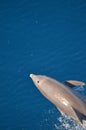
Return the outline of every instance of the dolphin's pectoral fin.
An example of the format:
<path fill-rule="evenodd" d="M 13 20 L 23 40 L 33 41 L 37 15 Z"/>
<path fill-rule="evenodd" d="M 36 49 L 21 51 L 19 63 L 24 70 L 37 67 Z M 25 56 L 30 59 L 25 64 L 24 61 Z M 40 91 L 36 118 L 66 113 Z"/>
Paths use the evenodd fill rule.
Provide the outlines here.
<path fill-rule="evenodd" d="M 78 118 L 81 123 L 82 125 L 84 120 L 85 122 L 86 120 L 86 115 L 83 114 L 74 108 L 73 109 Z"/>
<path fill-rule="evenodd" d="M 65 83 L 64 84 L 70 87 L 81 86 L 82 86 L 86 85 L 84 82 L 73 80 L 67 80 L 63 82 Z"/>

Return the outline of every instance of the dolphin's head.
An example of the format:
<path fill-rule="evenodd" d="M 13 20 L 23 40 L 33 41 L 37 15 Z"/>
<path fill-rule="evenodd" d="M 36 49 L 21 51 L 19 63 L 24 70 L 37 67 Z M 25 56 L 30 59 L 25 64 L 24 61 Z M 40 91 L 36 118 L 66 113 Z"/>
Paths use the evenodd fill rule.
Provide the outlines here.
<path fill-rule="evenodd" d="M 48 77 L 39 75 L 32 74 L 30 74 L 30 77 L 36 86 L 40 91 L 47 91 L 45 90 L 49 88 L 45 85 L 48 85 L 46 84 L 47 78 Z"/>
<path fill-rule="evenodd" d="M 46 76 L 37 75 L 33 74 L 30 74 L 30 77 L 36 86 L 43 95 L 50 100 L 51 99 L 52 101 L 52 97 L 53 99 L 56 92 L 57 88 L 55 81 L 56 83 L 56 81 Z"/>
<path fill-rule="evenodd" d="M 43 79 L 43 76 L 32 74 L 30 74 L 30 77 L 38 89 L 40 89 Z"/>

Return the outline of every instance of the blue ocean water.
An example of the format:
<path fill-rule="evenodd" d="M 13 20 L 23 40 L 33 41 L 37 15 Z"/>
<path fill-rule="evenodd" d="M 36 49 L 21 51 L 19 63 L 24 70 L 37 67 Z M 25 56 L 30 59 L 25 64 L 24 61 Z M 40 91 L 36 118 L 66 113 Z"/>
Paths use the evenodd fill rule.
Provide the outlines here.
<path fill-rule="evenodd" d="M 14 0 L 16 1 L 8 0 L 4 0 L 0 2 L 0 130 L 48 130 L 46 129 L 53 130 L 61 130 L 66 129 L 81 130 L 80 126 L 74 125 L 72 121 L 69 126 L 67 121 L 62 117 L 59 112 L 54 105 L 44 98 L 36 88 L 29 77 L 29 74 L 32 73 L 47 75 L 52 77 L 58 80 L 63 81 L 69 79 L 74 79 L 84 81 L 86 82 L 86 0 L 59 0 L 61 1 L 56 0 L 52 1 L 53 0 L 42 0 L 44 1 L 36 0 Z"/>

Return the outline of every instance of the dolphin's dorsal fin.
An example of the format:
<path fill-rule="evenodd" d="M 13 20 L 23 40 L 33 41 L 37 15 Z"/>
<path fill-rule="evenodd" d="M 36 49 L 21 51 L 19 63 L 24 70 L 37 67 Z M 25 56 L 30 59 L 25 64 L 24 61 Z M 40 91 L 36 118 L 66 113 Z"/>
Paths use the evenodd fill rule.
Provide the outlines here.
<path fill-rule="evenodd" d="M 86 122 L 86 115 L 83 114 L 74 108 L 73 109 L 77 116 L 80 122 L 81 122 L 82 124 L 84 119 Z"/>
<path fill-rule="evenodd" d="M 86 85 L 84 82 L 75 80 L 67 80 L 63 83 L 66 85 L 70 87 L 81 86 L 82 86 Z"/>

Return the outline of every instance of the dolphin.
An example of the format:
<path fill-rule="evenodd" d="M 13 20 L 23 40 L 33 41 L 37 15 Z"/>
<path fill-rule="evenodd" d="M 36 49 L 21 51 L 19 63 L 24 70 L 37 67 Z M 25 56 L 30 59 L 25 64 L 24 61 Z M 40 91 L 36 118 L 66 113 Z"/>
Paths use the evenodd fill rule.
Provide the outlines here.
<path fill-rule="evenodd" d="M 76 93 L 74 89 L 71 89 L 76 86 L 81 86 L 85 85 L 85 83 L 80 81 L 73 80 L 69 80 L 62 83 L 54 79 L 43 75 L 42 77 L 42 75 L 30 74 L 30 77 L 36 86 L 43 95 L 50 101 L 54 104 L 61 113 L 62 114 L 68 115 L 69 116 L 73 119 L 78 123 L 84 127 L 82 128 L 85 128 L 86 130 L 86 102 L 82 97 L 82 96 Z"/>

